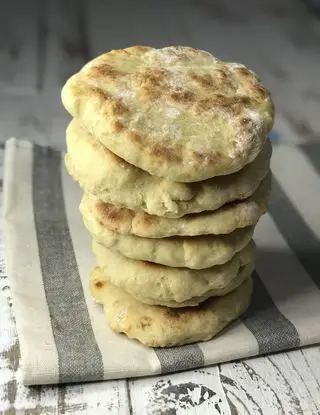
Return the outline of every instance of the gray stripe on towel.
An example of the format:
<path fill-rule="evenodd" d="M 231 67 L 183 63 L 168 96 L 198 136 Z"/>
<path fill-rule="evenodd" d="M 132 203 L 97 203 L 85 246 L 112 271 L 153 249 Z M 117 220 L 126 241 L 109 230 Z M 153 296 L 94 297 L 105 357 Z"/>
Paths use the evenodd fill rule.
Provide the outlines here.
<path fill-rule="evenodd" d="M 70 382 L 77 382 L 103 379 L 103 364 L 100 350 L 97 345 L 91 324 L 85 300 L 68 224 L 65 208 L 61 177 L 61 154 L 54 150 L 35 145 L 33 152 L 33 193 L 34 217 L 38 242 L 39 255 L 45 292 L 51 319 L 51 324 L 57 350 L 59 362 L 59 381 L 63 383 Z"/>
<path fill-rule="evenodd" d="M 167 373 L 189 369 L 196 368 L 204 366 L 204 362 L 205 362 L 203 353 L 200 347 L 196 344 L 189 345 L 181 346 L 169 348 L 153 348 L 160 362 L 161 366 L 161 373 Z"/>
<path fill-rule="evenodd" d="M 320 288 L 320 241 L 314 233 L 308 226 L 301 215 L 294 206 L 274 176 L 273 178 L 272 189 L 272 197 L 269 206 L 269 211 L 280 232 L 283 236 L 301 264 L 317 286 Z"/>
<path fill-rule="evenodd" d="M 254 289 L 250 306 L 242 318 L 242 321 L 255 337 L 257 341 L 259 349 L 259 354 L 263 354 L 276 351 L 297 347 L 300 345 L 300 338 L 297 330 L 293 323 L 290 321 L 279 311 L 256 271 L 254 271 L 252 275 L 254 283 Z"/>
<path fill-rule="evenodd" d="M 305 154 L 309 159 L 311 163 L 320 176 L 320 143 L 316 142 L 318 143 L 310 143 L 302 145 L 300 147 Z"/>

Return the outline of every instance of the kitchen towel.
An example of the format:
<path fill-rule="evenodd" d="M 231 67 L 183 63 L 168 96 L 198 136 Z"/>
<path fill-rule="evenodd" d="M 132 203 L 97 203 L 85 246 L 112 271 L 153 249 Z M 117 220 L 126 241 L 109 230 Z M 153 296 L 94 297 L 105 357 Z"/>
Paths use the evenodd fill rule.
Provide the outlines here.
<path fill-rule="evenodd" d="M 272 156 L 273 188 L 269 211 L 261 220 L 255 232 L 255 239 L 258 247 L 252 304 L 244 316 L 235 322 L 211 341 L 166 349 L 148 348 L 121 335 L 113 333 L 106 323 L 101 306 L 92 300 L 88 290 L 88 275 L 94 263 L 89 233 L 84 228 L 78 208 L 81 196 L 81 189 L 69 176 L 64 168 L 63 154 L 53 149 L 14 139 L 6 142 L 4 180 L 4 210 L 7 265 L 20 346 L 22 375 L 25 384 L 48 384 L 134 377 L 173 372 L 306 345 L 320 342 L 320 144 L 310 144 L 298 147 L 276 145 Z"/>

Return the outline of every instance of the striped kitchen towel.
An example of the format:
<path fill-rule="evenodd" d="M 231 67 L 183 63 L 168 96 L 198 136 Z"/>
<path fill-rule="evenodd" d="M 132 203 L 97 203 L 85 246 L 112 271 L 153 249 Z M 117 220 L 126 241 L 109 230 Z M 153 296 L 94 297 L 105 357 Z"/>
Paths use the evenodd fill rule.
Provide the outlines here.
<path fill-rule="evenodd" d="M 235 322 L 212 341 L 167 349 L 148 348 L 121 335 L 114 334 L 106 324 L 101 307 L 93 302 L 88 291 L 87 282 L 89 272 L 94 263 L 90 247 L 90 238 L 82 223 L 78 209 L 81 193 L 79 186 L 66 174 L 62 154 L 55 150 L 12 139 L 6 143 L 5 163 L 4 198 L 5 232 L 7 261 L 21 352 L 21 365 L 25 384 L 43 384 L 87 381 L 141 376 L 172 372 L 320 342 L 320 144 L 299 147 L 275 146 L 272 162 L 274 176 L 272 200 L 268 214 L 264 216 L 257 228 L 255 237 L 258 247 L 257 267 L 254 274 L 255 288 L 251 307 L 243 318 Z"/>

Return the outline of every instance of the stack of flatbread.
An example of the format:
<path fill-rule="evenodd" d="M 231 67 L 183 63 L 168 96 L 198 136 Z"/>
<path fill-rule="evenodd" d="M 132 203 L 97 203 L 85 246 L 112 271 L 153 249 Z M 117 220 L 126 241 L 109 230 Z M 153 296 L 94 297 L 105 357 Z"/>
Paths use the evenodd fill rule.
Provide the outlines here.
<path fill-rule="evenodd" d="M 262 214 L 266 212 L 270 189 L 269 165 L 272 148 L 268 136 L 273 124 L 273 105 L 269 94 L 254 73 L 241 64 L 222 62 L 206 52 L 188 47 L 170 47 L 159 49 L 138 46 L 106 53 L 88 63 L 68 80 L 62 91 L 63 104 L 73 118 L 67 129 L 67 154 L 65 160 L 68 171 L 84 190 L 80 208 L 84 222 L 93 239 L 92 247 L 97 263 L 90 276 L 90 289 L 95 300 L 103 305 L 106 317 L 112 329 L 150 346 L 161 347 L 186 344 L 211 338 L 245 311 L 249 304 L 252 290 L 251 274 L 254 267 L 255 246 L 252 239 L 254 228 Z"/>

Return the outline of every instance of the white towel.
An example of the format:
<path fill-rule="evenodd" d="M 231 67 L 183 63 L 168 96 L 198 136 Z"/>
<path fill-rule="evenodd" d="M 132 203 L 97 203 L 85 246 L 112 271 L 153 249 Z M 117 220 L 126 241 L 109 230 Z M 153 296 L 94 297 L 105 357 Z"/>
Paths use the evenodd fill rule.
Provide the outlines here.
<path fill-rule="evenodd" d="M 80 188 L 66 173 L 63 162 L 63 154 L 55 150 L 38 146 L 28 142 L 11 139 L 6 143 L 5 161 L 4 196 L 5 233 L 7 262 L 21 353 L 21 365 L 25 384 L 41 384 L 75 382 L 143 376 L 178 371 L 320 342 L 320 144 L 307 145 L 299 147 L 277 146 L 272 157 L 273 191 L 269 213 L 262 218 L 255 233 L 258 250 L 252 304 L 244 316 L 211 341 L 179 347 L 163 349 L 148 348 L 122 335 L 113 333 L 106 323 L 101 306 L 94 303 L 88 291 L 88 276 L 94 261 L 91 251 L 90 237 L 83 225 L 78 209 L 81 196 Z"/>

